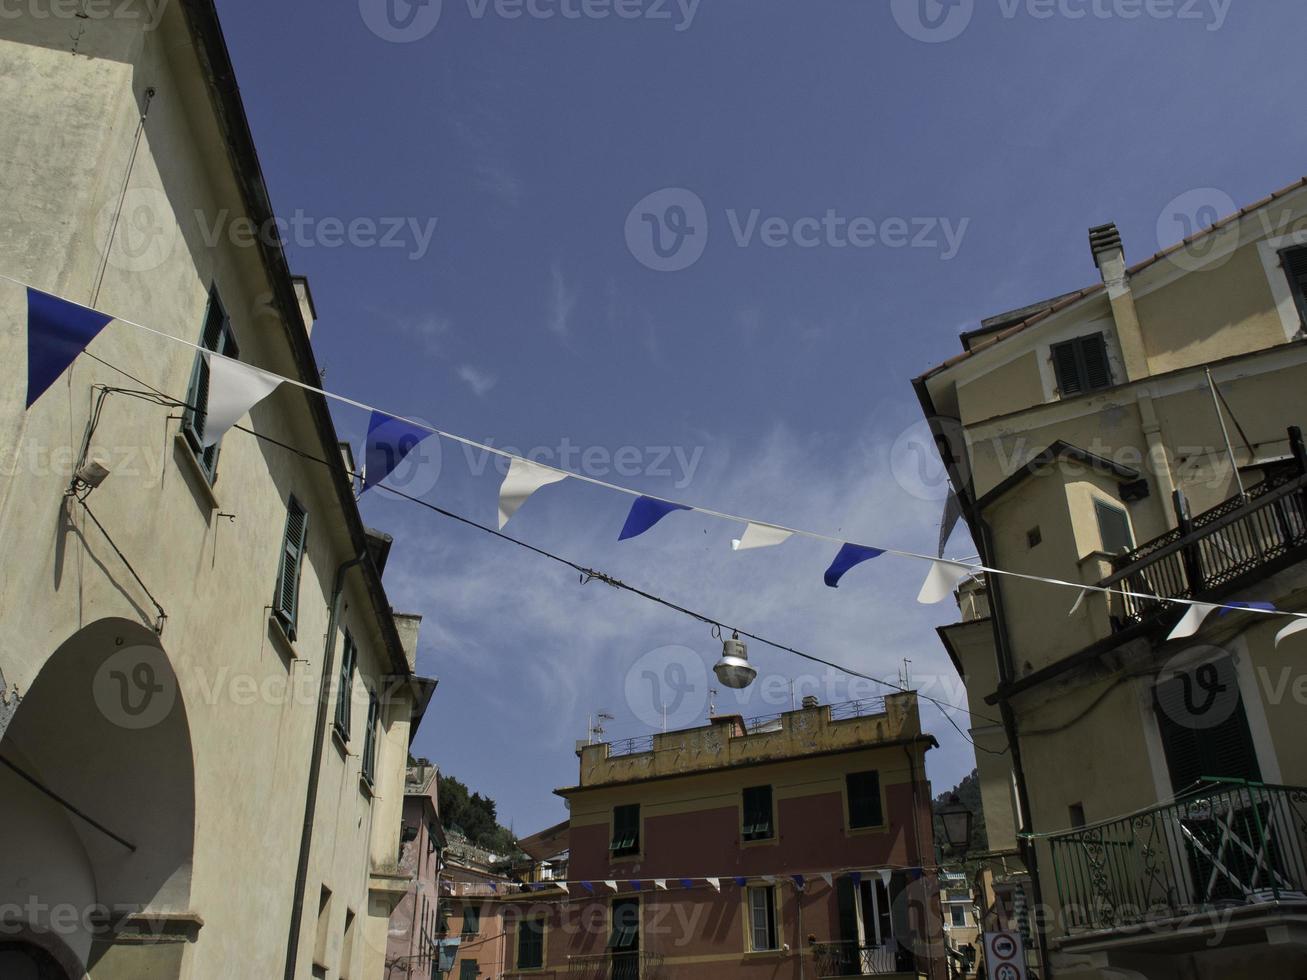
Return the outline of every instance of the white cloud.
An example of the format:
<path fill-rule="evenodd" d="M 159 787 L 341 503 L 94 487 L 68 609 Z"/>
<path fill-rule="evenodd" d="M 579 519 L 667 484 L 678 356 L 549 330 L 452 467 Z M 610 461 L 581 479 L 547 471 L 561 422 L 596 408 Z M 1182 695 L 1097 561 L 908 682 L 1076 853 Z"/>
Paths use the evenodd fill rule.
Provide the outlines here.
<path fill-rule="evenodd" d="M 451 331 L 452 323 L 448 318 L 432 313 L 414 317 L 405 317 L 395 320 L 396 325 L 402 333 L 418 342 L 428 354 L 435 356 L 443 356 L 446 339 Z"/>
<path fill-rule="evenodd" d="M 478 397 L 483 397 L 497 384 L 497 378 L 471 365 L 463 364 L 457 370 L 457 374 L 460 379 L 465 382 Z"/>
<path fill-rule="evenodd" d="M 551 290 L 549 300 L 546 325 L 550 331 L 560 338 L 569 337 L 571 330 L 571 320 L 579 294 L 568 287 L 558 262 L 554 262 L 551 268 Z"/>

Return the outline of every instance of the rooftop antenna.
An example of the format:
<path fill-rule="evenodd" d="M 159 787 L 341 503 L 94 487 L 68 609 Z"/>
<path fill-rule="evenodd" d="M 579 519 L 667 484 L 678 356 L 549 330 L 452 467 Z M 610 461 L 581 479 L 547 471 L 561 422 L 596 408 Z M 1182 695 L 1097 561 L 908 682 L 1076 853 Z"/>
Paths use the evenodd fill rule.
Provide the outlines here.
<path fill-rule="evenodd" d="M 588 744 L 593 744 L 596 737 L 602 737 L 605 733 L 604 722 L 616 720 L 613 714 L 601 710 L 595 715 L 588 716 Z"/>
<path fill-rule="evenodd" d="M 714 688 L 710 688 L 708 692 L 709 696 L 709 718 L 715 717 L 716 713 L 716 707 L 715 700 L 719 692 Z"/>
<path fill-rule="evenodd" d="M 900 686 L 906 689 L 911 689 L 910 665 L 912 661 L 908 658 L 903 658 L 903 669 L 900 678 Z"/>

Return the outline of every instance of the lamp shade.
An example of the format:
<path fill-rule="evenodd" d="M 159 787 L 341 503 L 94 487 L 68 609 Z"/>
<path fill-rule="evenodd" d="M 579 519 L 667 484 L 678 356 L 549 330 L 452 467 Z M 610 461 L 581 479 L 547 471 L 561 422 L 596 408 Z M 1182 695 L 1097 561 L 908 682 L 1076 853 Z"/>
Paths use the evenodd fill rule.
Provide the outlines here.
<path fill-rule="evenodd" d="M 946 840 L 952 850 L 959 852 L 965 852 L 970 844 L 973 819 L 973 813 L 961 803 L 957 795 L 953 794 L 947 804 L 938 811 L 943 827 Z"/>
<path fill-rule="evenodd" d="M 714 672 L 719 682 L 728 688 L 741 689 L 748 687 L 756 677 L 756 671 L 748 662 L 746 644 L 740 640 L 737 632 L 732 638 L 723 642 L 723 656 L 714 667 Z"/>

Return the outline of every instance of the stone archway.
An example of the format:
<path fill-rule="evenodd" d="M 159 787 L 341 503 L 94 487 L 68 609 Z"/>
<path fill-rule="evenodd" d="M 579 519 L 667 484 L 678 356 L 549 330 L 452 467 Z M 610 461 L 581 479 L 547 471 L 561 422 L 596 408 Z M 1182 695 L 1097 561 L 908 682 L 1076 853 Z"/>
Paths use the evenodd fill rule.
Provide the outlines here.
<path fill-rule="evenodd" d="M 84 970 L 68 971 L 70 961 L 97 978 L 179 976 L 184 942 L 193 939 L 199 923 L 190 912 L 190 875 L 194 828 L 194 786 L 191 742 L 184 702 L 169 659 L 153 633 L 130 621 L 106 618 L 79 631 L 50 656 L 24 695 L 0 740 L 0 802 L 6 838 L 0 852 L 0 945 L 17 962 L 19 941 L 41 948 L 73 980 L 81 980 Z"/>

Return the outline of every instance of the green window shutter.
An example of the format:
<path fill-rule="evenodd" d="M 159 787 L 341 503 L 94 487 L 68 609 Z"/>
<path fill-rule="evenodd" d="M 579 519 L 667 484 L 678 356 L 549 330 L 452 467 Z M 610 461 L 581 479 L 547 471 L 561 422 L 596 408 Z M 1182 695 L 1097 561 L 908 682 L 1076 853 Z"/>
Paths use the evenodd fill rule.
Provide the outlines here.
<path fill-rule="evenodd" d="M 1302 323 L 1307 326 L 1307 245 L 1284 250 L 1281 254 L 1281 264 L 1285 271 Z"/>
<path fill-rule="evenodd" d="M 840 940 L 844 942 L 850 942 L 857 943 L 859 938 L 856 906 L 855 887 L 852 880 L 846 875 L 842 875 L 836 878 L 836 889 Z"/>
<path fill-rule="evenodd" d="M 201 449 L 205 422 L 209 388 L 209 368 L 206 358 L 197 351 L 186 396 L 187 408 L 183 415 L 182 427 L 211 483 L 216 481 L 217 461 L 219 453 L 219 444 Z M 211 292 L 199 343 L 205 349 L 235 358 L 239 358 L 239 350 L 231 332 L 229 322 L 216 290 Z"/>
<path fill-rule="evenodd" d="M 613 813 L 613 834 L 610 849 L 615 856 L 639 853 L 639 804 L 630 804 L 615 807 Z"/>
<path fill-rule="evenodd" d="M 1104 335 L 1099 333 L 1052 345 L 1050 352 L 1060 393 L 1065 397 L 1110 387 L 1112 380 Z"/>
<path fill-rule="evenodd" d="M 524 920 L 518 926 L 518 951 L 517 966 L 518 970 L 533 969 L 540 969 L 543 965 L 543 946 L 544 922 L 539 920 Z"/>
<path fill-rule="evenodd" d="M 379 703 L 374 692 L 369 692 L 369 698 L 365 744 L 362 763 L 362 774 L 369 784 L 374 783 L 375 777 L 379 716 Z"/>
<path fill-rule="evenodd" d="M 351 633 L 346 629 L 338 677 L 338 691 L 335 718 L 335 728 L 345 742 L 349 742 L 352 720 L 352 690 L 357 658 L 357 649 Z"/>
<path fill-rule="evenodd" d="M 1261 772 L 1239 688 L 1237 675 L 1232 659 L 1225 657 L 1172 676 L 1154 689 L 1155 708 L 1165 756 L 1174 793 L 1182 793 L 1204 777 L 1222 777 L 1261 781 Z"/>
<path fill-rule="evenodd" d="M 1123 554 L 1134 549 L 1134 543 L 1127 514 L 1124 510 L 1095 499 L 1095 510 L 1103 551 L 1109 554 Z"/>
<path fill-rule="evenodd" d="M 747 787 L 743 792 L 743 835 L 745 840 L 763 840 L 773 838 L 773 813 L 772 786 Z"/>
<path fill-rule="evenodd" d="M 291 639 L 296 639 L 296 627 L 299 583 L 307 536 L 308 514 L 292 495 L 289 501 L 276 594 L 274 598 L 274 611 Z"/>
<path fill-rule="evenodd" d="M 1106 343 L 1102 334 L 1095 334 L 1082 338 L 1078 341 L 1084 372 L 1086 390 L 1098 390 L 1111 386 L 1111 376 L 1107 356 Z"/>

